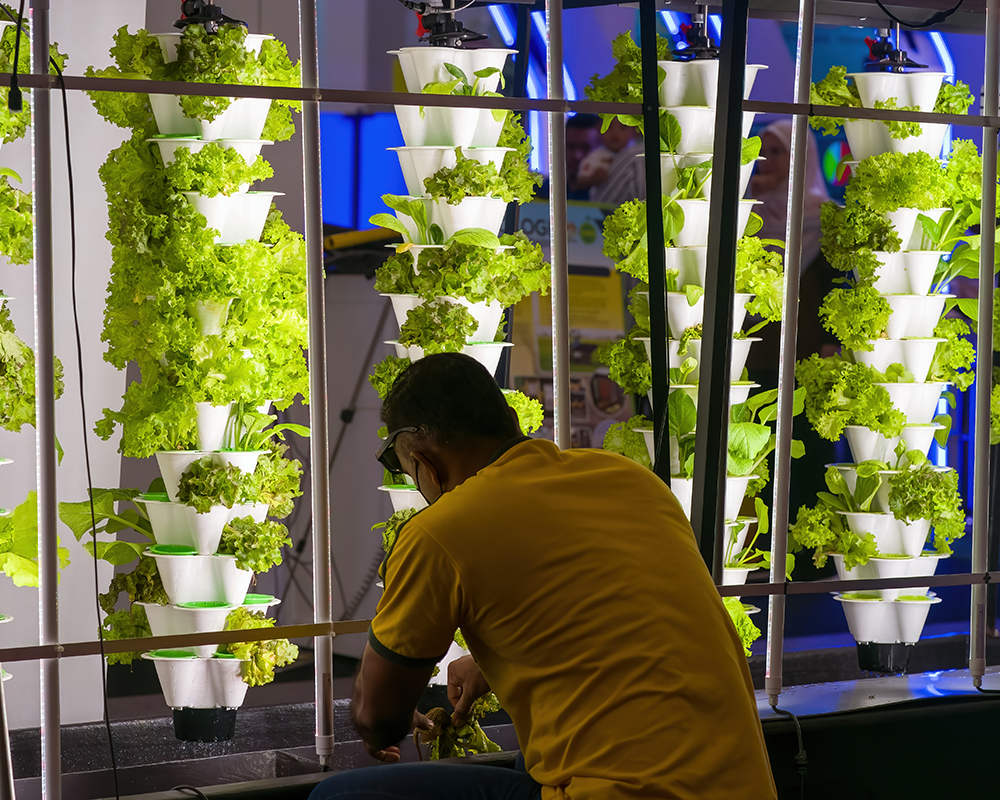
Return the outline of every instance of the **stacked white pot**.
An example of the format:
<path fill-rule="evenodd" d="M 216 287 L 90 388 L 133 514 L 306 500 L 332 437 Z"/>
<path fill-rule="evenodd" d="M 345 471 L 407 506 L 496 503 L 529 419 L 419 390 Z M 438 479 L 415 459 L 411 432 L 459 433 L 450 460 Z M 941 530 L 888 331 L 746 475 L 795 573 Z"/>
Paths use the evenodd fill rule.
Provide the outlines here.
<path fill-rule="evenodd" d="M 498 121 L 490 110 L 440 107 L 395 106 L 404 141 L 404 147 L 389 148 L 397 154 L 410 199 L 421 199 L 426 209 L 428 226 L 438 224 L 446 240 L 462 229 L 481 228 L 499 235 L 508 207 L 507 201 L 496 197 L 464 197 L 458 205 L 426 197 L 425 181 L 441 169 L 454 167 L 457 161 L 456 148 L 460 148 L 464 157 L 491 164 L 499 171 L 510 148 L 497 147 L 503 126 L 503 119 Z M 398 58 L 409 93 L 418 95 L 426 84 L 454 79 L 444 64 L 457 65 L 472 81 L 475 73 L 488 68 L 502 69 L 508 57 L 516 51 L 498 48 L 461 49 L 421 46 L 389 51 Z M 461 297 L 438 297 L 435 302 L 463 305 L 476 320 L 476 328 L 462 352 L 479 361 L 491 374 L 496 371 L 503 351 L 513 345 L 494 341 L 505 310 L 498 302 L 472 303 Z M 413 485 L 402 486 L 379 486 L 379 490 L 389 495 L 394 512 L 425 507 L 427 503 Z M 411 311 L 425 302 L 417 295 L 389 295 L 398 326 L 402 327 Z M 416 361 L 425 355 L 420 346 L 406 346 L 393 339 L 385 343 L 394 346 L 396 356 Z M 417 242 L 419 234 L 411 218 L 397 212 L 398 219 L 407 227 L 411 240 Z M 408 249 L 417 270 L 420 253 L 437 245 L 418 243 Z M 501 75 L 495 74 L 479 81 L 486 91 L 496 91 Z"/>
<path fill-rule="evenodd" d="M 932 112 L 943 80 L 947 73 L 918 71 L 904 74 L 880 72 L 847 74 L 857 86 L 863 108 L 874 108 L 876 102 L 885 102 L 894 99 L 898 107 L 915 107 L 921 112 Z M 948 125 L 939 123 L 920 123 L 921 133 L 904 139 L 892 139 L 888 127 L 881 120 L 846 120 L 843 124 L 851 153 L 857 161 L 887 152 L 902 153 L 925 152 L 935 158 L 940 157 Z"/>

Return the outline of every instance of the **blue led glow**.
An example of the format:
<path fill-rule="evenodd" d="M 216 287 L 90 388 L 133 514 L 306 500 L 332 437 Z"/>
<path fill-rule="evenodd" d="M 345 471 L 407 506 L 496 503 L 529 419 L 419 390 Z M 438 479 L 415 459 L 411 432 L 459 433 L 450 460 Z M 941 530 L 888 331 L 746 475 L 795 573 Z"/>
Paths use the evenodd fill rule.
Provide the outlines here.
<path fill-rule="evenodd" d="M 529 111 L 529 130 L 528 132 L 533 144 L 529 162 L 531 169 L 537 172 L 541 170 L 539 147 L 537 143 L 542 140 L 541 134 L 540 115 L 541 112 L 535 111 Z"/>
<path fill-rule="evenodd" d="M 954 81 L 955 69 L 954 61 L 950 54 L 950 51 L 942 33 L 935 31 L 930 31 L 928 35 L 940 61 L 942 66 L 942 70 L 948 74 L 946 80 Z M 953 129 L 950 124 L 945 133 L 943 155 L 946 157 L 950 155 L 953 135 Z"/>
<path fill-rule="evenodd" d="M 505 44 L 509 47 L 514 44 L 516 32 L 512 25 L 508 16 L 508 8 L 501 5 L 490 5 L 488 9 L 493 21 Z"/>
<path fill-rule="evenodd" d="M 672 35 L 676 35 L 681 31 L 675 15 L 675 12 L 667 11 L 661 11 L 660 14 L 668 30 Z"/>
<path fill-rule="evenodd" d="M 710 26 L 714 31 L 717 42 L 721 42 L 722 34 L 722 21 L 721 16 L 717 14 L 709 15 Z"/>

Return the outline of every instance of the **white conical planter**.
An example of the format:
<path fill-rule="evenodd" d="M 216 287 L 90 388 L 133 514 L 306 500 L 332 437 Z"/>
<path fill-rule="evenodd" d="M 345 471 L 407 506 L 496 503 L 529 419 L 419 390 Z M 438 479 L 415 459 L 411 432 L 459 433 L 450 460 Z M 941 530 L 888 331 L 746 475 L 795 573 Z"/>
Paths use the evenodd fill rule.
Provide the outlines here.
<path fill-rule="evenodd" d="M 920 556 L 911 560 L 908 576 L 913 577 L 934 576 L 941 560 L 950 557 L 950 554 L 939 554 L 935 552 L 922 552 Z M 926 595 L 930 587 L 913 587 L 902 590 L 902 594 L 907 596 L 922 595 Z"/>
<path fill-rule="evenodd" d="M 422 495 L 416 488 L 399 486 L 389 486 L 383 485 L 378 487 L 378 490 L 388 494 L 391 501 L 394 513 L 412 509 L 418 511 L 428 506 L 427 502 Z"/>
<path fill-rule="evenodd" d="M 496 301 L 490 302 L 471 303 L 464 298 L 437 298 L 465 306 L 476 320 L 477 328 L 468 341 L 473 342 L 488 341 L 495 336 L 504 313 L 504 307 Z M 382 294 L 381 296 L 389 297 L 392 303 L 398 326 L 402 327 L 409 312 L 417 307 L 423 305 L 423 301 L 418 295 L 402 294 Z"/>
<path fill-rule="evenodd" d="M 226 425 L 230 416 L 231 404 L 218 406 L 205 402 L 195 404 L 196 410 L 196 424 L 198 435 L 198 446 L 201 451 L 213 451 L 221 449 L 223 444 Z"/>
<path fill-rule="evenodd" d="M 271 100 L 256 98 L 233 98 L 230 106 L 211 122 L 185 117 L 178 96 L 162 94 L 148 94 L 159 135 L 199 137 L 206 141 L 228 140 L 232 139 L 259 140 L 271 106 Z"/>
<path fill-rule="evenodd" d="M 198 120 L 184 116 L 178 97 L 174 95 L 160 94 L 148 94 L 158 133 L 165 136 L 177 136 L 196 137 L 201 138 L 201 127 Z"/>
<path fill-rule="evenodd" d="M 242 607 L 248 610 L 267 614 L 271 608 L 278 605 L 282 602 L 280 599 L 270 595 L 260 594 L 246 594 Z"/>
<path fill-rule="evenodd" d="M 862 426 L 845 426 L 845 434 L 855 463 L 870 460 L 877 460 L 892 464 L 895 459 L 895 447 L 901 438 L 905 443 L 907 452 L 917 450 L 926 455 L 933 441 L 934 434 L 945 426 L 938 424 L 908 425 L 904 427 L 900 437 L 884 437 L 880 434 Z"/>
<path fill-rule="evenodd" d="M 947 384 L 936 382 L 931 383 L 881 383 L 876 385 L 883 386 L 888 392 L 894 406 L 905 415 L 909 425 L 930 425 L 936 413 L 941 394 Z"/>
<path fill-rule="evenodd" d="M 896 555 L 917 556 L 922 550 L 930 528 L 929 520 L 917 520 L 910 523 L 904 523 L 896 519 L 889 513 L 861 512 L 836 512 L 846 518 L 851 531 L 861 537 L 868 532 L 872 534 L 879 553 Z"/>
<path fill-rule="evenodd" d="M 148 618 L 152 635 L 155 637 L 219 631 L 223 630 L 226 618 L 237 606 L 221 602 L 188 603 L 182 606 L 173 605 L 167 606 L 148 603 L 136 603 L 143 607 Z M 178 648 L 180 650 L 187 650 L 202 658 L 212 658 L 219 645 L 210 644 Z"/>
<path fill-rule="evenodd" d="M 409 195 L 422 197 L 425 193 L 425 180 L 444 168 L 454 168 L 457 162 L 455 148 L 447 146 L 429 147 L 403 147 L 387 148 L 397 153 Z M 463 148 L 463 155 L 467 158 L 475 160 L 482 164 L 491 163 L 495 166 L 498 172 L 501 170 L 506 153 L 512 152 L 514 148 L 484 147 Z"/>
<path fill-rule="evenodd" d="M 266 518 L 269 511 L 269 507 L 267 503 L 256 503 L 252 504 L 234 504 L 233 508 L 228 510 L 228 522 L 238 518 L 246 517 L 250 517 L 258 524 L 262 523 Z"/>
<path fill-rule="evenodd" d="M 248 686 L 242 679 L 243 663 L 240 659 L 222 657 L 208 658 L 199 658 L 183 651 L 154 651 L 143 655 L 144 659 L 153 660 L 167 706 L 174 708 L 237 708 L 242 705 Z"/>
<path fill-rule="evenodd" d="M 209 197 L 196 192 L 184 192 L 183 194 L 199 214 L 205 217 L 206 227 L 219 233 L 215 238 L 216 243 L 221 242 L 221 235 L 226 229 L 226 224 L 238 195 L 227 196 L 220 194 L 213 197 Z"/>
<path fill-rule="evenodd" d="M 680 292 L 667 294 L 668 327 L 671 338 L 679 340 L 686 329 L 695 325 L 702 324 L 704 315 L 704 296 L 697 300 L 694 305 L 689 305 L 687 295 Z M 740 331 L 746 316 L 746 304 L 753 299 L 753 295 L 740 293 L 734 295 L 733 324 L 732 333 Z"/>
<path fill-rule="evenodd" d="M 197 153 L 209 142 L 200 138 L 177 136 L 160 137 L 146 139 L 146 141 L 157 144 L 162 159 L 165 165 L 169 165 L 175 160 L 176 152 L 179 148 L 189 149 L 193 153 Z M 215 143 L 227 149 L 235 149 L 248 165 L 252 164 L 260 153 L 263 146 L 273 144 L 272 140 L 217 140 Z"/>
<path fill-rule="evenodd" d="M 707 106 L 713 109 L 717 107 L 719 61 L 712 59 L 686 61 L 657 61 L 658 67 L 664 71 L 664 77 L 659 86 L 661 107 L 672 106 Z M 769 68 L 764 65 L 749 64 L 745 67 L 744 90 L 744 99 L 748 99 L 759 71 Z"/>
<path fill-rule="evenodd" d="M 897 269 L 900 269 L 905 276 L 907 285 L 907 292 L 912 295 L 926 295 L 930 292 L 941 257 L 947 253 L 943 251 L 904 251 L 897 254 Z"/>
<path fill-rule="evenodd" d="M 439 224 L 446 240 L 460 230 L 471 228 L 483 228 L 495 234 L 499 233 L 509 204 L 501 198 L 487 197 L 465 197 L 457 206 L 444 201 L 426 201 L 428 213 L 428 224 Z"/>
<path fill-rule="evenodd" d="M 247 451 L 223 450 L 210 453 L 213 461 L 223 467 L 233 466 L 245 473 L 251 474 L 255 471 L 259 460 L 260 456 L 268 452 L 267 450 Z"/>
<path fill-rule="evenodd" d="M 869 366 L 883 374 L 891 364 L 897 363 L 902 365 L 913 374 L 915 381 L 923 383 L 926 379 L 938 345 L 945 339 L 881 339 L 868 341 L 873 347 L 872 351 L 857 350 L 851 351 L 856 362 Z"/>
<path fill-rule="evenodd" d="M 943 124 L 921 123 L 921 134 L 903 139 L 893 139 L 888 128 L 882 121 L 861 119 L 854 120 L 844 119 L 844 127 L 852 160 L 859 161 L 886 153 L 910 154 L 916 152 L 926 152 L 934 158 L 940 157 L 948 126 Z"/>
<path fill-rule="evenodd" d="M 677 284 L 680 289 L 688 285 L 705 286 L 705 281 L 707 258 L 707 246 L 699 247 L 671 248 L 665 248 L 666 258 L 666 269 L 678 271 Z"/>
<path fill-rule="evenodd" d="M 677 149 L 677 153 L 682 155 L 701 154 L 712 154 L 714 150 L 716 109 L 698 106 L 679 106 L 663 108 L 677 120 L 681 129 L 681 136 Z"/>
<path fill-rule="evenodd" d="M 462 352 L 476 360 L 486 368 L 491 374 L 495 373 L 503 350 L 514 345 L 504 342 L 478 342 L 468 344 L 463 348 Z M 395 341 L 388 341 L 384 344 L 390 344 L 394 346 L 397 358 L 408 358 L 412 361 L 417 361 L 424 357 L 424 348 L 417 346 L 404 346 Z"/>
<path fill-rule="evenodd" d="M 740 508 L 746 495 L 747 485 L 754 476 L 734 477 L 726 476 L 725 520 L 735 520 L 739 515 Z M 686 516 L 690 518 L 691 512 L 693 489 L 693 479 L 672 476 L 670 483 L 671 489 L 681 506 Z"/>
<path fill-rule="evenodd" d="M 873 593 L 857 594 L 835 595 L 834 599 L 842 604 L 851 634 L 858 643 L 877 642 L 894 642 L 898 640 L 899 629 L 893 605 L 894 601 L 884 600 Z"/>
<path fill-rule="evenodd" d="M 154 538 L 157 544 L 191 546 L 201 555 L 210 555 L 217 552 L 224 528 L 230 517 L 230 510 L 223 505 L 213 506 L 207 513 L 198 513 L 193 507 L 179 503 L 150 500 L 144 500 L 140 498 L 146 508 L 153 531 Z"/>
<path fill-rule="evenodd" d="M 921 560 L 916 557 L 895 558 L 880 556 L 871 557 L 867 564 L 856 566 L 850 570 L 844 569 L 844 556 L 840 554 L 831 554 L 840 580 L 861 580 L 906 577 L 912 575 L 913 563 Z M 866 590 L 866 593 L 874 594 L 886 600 L 894 600 L 902 593 L 910 593 L 910 589 L 883 589 L 881 590 Z"/>
<path fill-rule="evenodd" d="M 679 248 L 707 246 L 709 231 L 709 202 L 705 200 L 677 200 L 676 202 L 684 212 L 685 218 L 684 226 L 681 232 L 675 237 L 674 244 Z M 759 201 L 749 199 L 739 201 L 738 216 L 738 231 L 741 235 L 745 229 L 753 208 Z"/>
<path fill-rule="evenodd" d="M 874 283 L 875 290 L 884 295 L 909 294 L 909 283 L 899 261 L 899 253 L 874 251 L 872 254 L 880 263 Z M 854 276 L 857 281 L 859 277 L 857 270 L 854 270 Z"/>
<path fill-rule="evenodd" d="M 227 315 L 234 298 L 227 298 L 223 300 L 200 300 L 193 303 L 192 312 L 199 325 L 202 336 L 220 335 Z"/>
<path fill-rule="evenodd" d="M 151 548 L 145 553 L 156 560 L 159 573 L 167 595 L 173 605 L 202 601 L 224 601 L 231 605 L 239 605 L 244 599 L 253 576 L 251 571 L 237 569 L 234 556 L 224 555 L 179 555 L 156 552 L 157 548 Z"/>
<path fill-rule="evenodd" d="M 688 341 L 686 351 L 683 356 L 678 353 L 680 342 L 672 339 L 668 339 L 668 351 L 670 367 L 677 368 L 686 358 L 693 358 L 696 362 L 695 368 L 686 379 L 696 384 L 700 382 L 701 339 L 692 339 Z M 733 339 L 730 368 L 730 382 L 740 381 L 752 344 L 762 340 L 758 338 Z M 648 359 L 652 362 L 651 344 L 649 337 L 635 337 L 644 344 Z"/>
<path fill-rule="evenodd" d="M 937 208 L 924 211 L 914 208 L 902 207 L 892 212 L 886 212 L 884 216 L 892 225 L 902 242 L 901 251 L 917 251 L 921 249 L 923 231 L 917 220 L 918 216 L 922 214 L 936 222 L 939 222 L 944 213 L 950 209 L 944 208 Z"/>
<path fill-rule="evenodd" d="M 908 644 L 914 644 L 919 641 L 931 605 L 942 602 L 941 597 L 926 597 L 919 600 L 906 595 L 906 599 L 897 599 L 895 603 L 897 617 L 898 641 Z"/>
<path fill-rule="evenodd" d="M 182 476 L 193 463 L 208 453 L 201 451 L 159 451 L 155 453 L 160 474 L 164 481 L 166 492 L 171 502 L 177 502 L 178 485 Z"/>
<path fill-rule="evenodd" d="M 670 195 L 676 190 L 678 183 L 678 170 L 706 162 L 709 157 L 703 154 L 687 155 L 680 155 L 661 153 L 660 158 L 661 182 L 661 192 L 665 195 Z M 712 185 L 712 170 L 697 170 L 697 178 L 702 184 L 701 198 L 710 200 Z M 754 169 L 755 161 L 742 166 L 740 170 L 739 198 L 743 199 Z M 636 157 L 643 160 L 645 155 L 641 153 Z"/>
<path fill-rule="evenodd" d="M 723 586 L 738 585 L 745 585 L 750 572 L 754 571 L 754 568 L 744 567 L 727 567 L 723 566 Z"/>
<path fill-rule="evenodd" d="M 929 338 L 934 336 L 934 332 L 943 314 L 945 302 L 955 296 L 948 294 L 932 294 L 934 295 L 919 296 L 911 295 L 911 311 L 906 336 L 913 338 Z"/>
<path fill-rule="evenodd" d="M 756 524 L 756 518 L 744 517 L 737 520 L 727 520 L 724 524 L 724 543 L 723 564 L 728 565 L 745 549 L 749 535 L 750 526 Z M 757 567 L 747 570 L 751 571 Z"/>
<path fill-rule="evenodd" d="M 177 47 L 183 34 L 179 32 L 170 32 L 151 35 L 158 40 L 165 62 L 171 63 L 177 60 Z M 263 42 L 275 37 L 269 34 L 251 34 L 247 33 L 244 42 L 246 49 L 255 55 L 259 55 Z"/>
<path fill-rule="evenodd" d="M 898 106 L 916 106 L 920 112 L 930 113 L 933 109 L 942 83 L 947 73 L 918 71 L 909 73 L 879 72 L 847 73 L 847 78 L 852 79 L 857 87 L 863 107 L 873 109 L 876 102 L 884 103 L 891 99 L 895 99 Z"/>
<path fill-rule="evenodd" d="M 452 81 L 454 77 L 444 65 L 449 63 L 463 71 L 471 83 L 476 80 L 475 73 L 492 67 L 502 71 L 507 60 L 516 50 L 500 48 L 456 48 L 438 47 L 423 45 L 387 51 L 388 55 L 397 55 L 408 93 L 420 93 L 428 83 Z M 499 84 L 500 74 L 496 74 L 479 80 L 479 87 L 486 91 L 495 92 Z"/>
<path fill-rule="evenodd" d="M 746 382 L 744 383 L 732 383 L 730 386 L 730 393 L 729 402 L 730 410 L 733 406 L 746 402 L 749 396 L 750 391 L 761 386 L 754 383 Z M 697 412 L 698 402 L 699 386 L 695 384 L 671 384 L 668 393 L 676 391 L 682 391 L 689 396 L 694 404 Z M 652 406 L 653 401 L 652 389 L 646 394 Z"/>
<path fill-rule="evenodd" d="M 247 192 L 232 196 L 233 203 L 221 234 L 217 239 L 216 244 L 241 244 L 247 241 L 259 241 L 273 202 L 275 197 L 284 196 L 283 192 Z"/>
<path fill-rule="evenodd" d="M 502 131 L 504 119 L 497 121 L 489 109 L 480 109 L 436 107 L 425 106 L 421 115 L 421 107 L 396 105 L 395 110 L 405 144 L 410 147 L 431 146 L 464 147 L 496 147 Z"/>

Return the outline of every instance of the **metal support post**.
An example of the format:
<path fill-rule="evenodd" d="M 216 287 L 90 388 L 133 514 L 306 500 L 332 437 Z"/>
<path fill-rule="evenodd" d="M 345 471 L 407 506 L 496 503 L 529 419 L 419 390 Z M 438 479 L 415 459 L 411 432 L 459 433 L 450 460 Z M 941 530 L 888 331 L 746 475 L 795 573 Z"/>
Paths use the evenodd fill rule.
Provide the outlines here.
<path fill-rule="evenodd" d="M 668 422 L 669 370 L 667 341 L 664 231 L 660 163 L 659 110 L 659 79 L 657 61 L 657 37 L 655 0 L 643 0 L 640 4 L 640 40 L 642 56 L 642 91 L 644 146 L 645 150 L 644 163 L 646 187 L 646 210 L 652 381 L 652 405 L 654 428 L 654 472 L 670 486 L 670 456 Z"/>
<path fill-rule="evenodd" d="M 980 257 L 975 396 L 974 465 L 972 552 L 972 573 L 988 572 L 988 537 L 990 482 L 990 400 L 992 381 L 993 341 L 994 265 L 995 242 L 993 235 L 982 235 Z M 997 117 L 1000 102 L 1000 7 L 997 0 L 986 0 L 986 46 L 983 115 Z M 971 591 L 970 649 L 970 669 L 974 685 L 980 688 L 986 667 L 986 584 L 973 584 Z M 996 225 L 997 127 L 986 127 L 983 131 L 983 163 L 981 217 L 985 234 L 989 234 Z"/>
<path fill-rule="evenodd" d="M 50 96 L 47 88 L 33 91 L 32 150 L 33 154 L 35 349 L 37 513 L 38 517 L 40 645 L 59 643 L 56 489 L 53 284 L 51 126 Z M 42 797 L 46 800 L 61 800 L 61 723 L 59 665 L 57 658 L 41 661 L 41 701 Z M 49 0 L 33 0 L 31 27 L 33 72 L 47 76 L 49 53 Z"/>
<path fill-rule="evenodd" d="M 15 800 L 15 790 L 7 713 L 5 697 L 5 691 L 2 680 L 0 680 L 0 737 L 2 737 L 2 747 L 0 747 L 0 800 Z"/>
<path fill-rule="evenodd" d="M 571 447 L 570 364 L 568 285 L 568 255 L 565 136 L 565 111 L 549 112 L 550 228 L 553 375 L 554 434 L 555 443 L 563 450 Z M 546 16 L 548 31 L 547 66 L 548 92 L 549 100 L 564 100 L 562 13 L 562 0 L 546 0 Z"/>
<path fill-rule="evenodd" d="M 307 252 L 307 282 L 309 341 L 308 361 L 310 389 L 310 458 L 312 503 L 314 623 L 332 621 L 332 595 L 329 472 L 328 404 L 326 372 L 325 273 L 322 245 L 323 239 L 320 150 L 319 102 L 303 102 L 302 116 L 305 205 L 305 237 Z M 333 698 L 332 694 L 333 656 L 331 637 L 320 637 L 315 640 L 315 678 L 316 748 L 322 764 L 329 765 L 334 744 Z M 316 0 L 300 0 L 300 45 L 303 88 L 314 89 L 319 87 L 317 12 Z"/>
<path fill-rule="evenodd" d="M 792 415 L 795 380 L 794 370 L 796 357 L 800 276 L 801 272 L 803 211 L 807 177 L 809 128 L 807 115 L 794 116 L 789 170 L 791 174 L 787 211 L 782 330 L 779 358 L 778 401 L 772 515 L 772 532 L 770 582 L 784 582 L 789 520 L 789 492 L 791 467 Z M 765 678 L 765 687 L 770 705 L 776 707 L 782 688 L 782 659 L 784 630 L 785 596 L 776 594 L 769 599 L 768 632 Z M 795 103 L 809 103 L 816 0 L 800 0 L 799 11 L 795 87 Z"/>
<path fill-rule="evenodd" d="M 699 421 L 697 426 L 691 521 L 703 556 L 717 584 L 721 583 L 723 552 L 722 542 L 727 468 L 731 352 L 736 250 L 742 231 L 738 230 L 739 180 L 742 149 L 742 106 L 744 91 L 748 18 L 748 0 L 723 0 L 723 34 L 720 53 L 718 101 L 716 115 L 713 188 L 710 207 L 704 322 L 698 401 Z"/>

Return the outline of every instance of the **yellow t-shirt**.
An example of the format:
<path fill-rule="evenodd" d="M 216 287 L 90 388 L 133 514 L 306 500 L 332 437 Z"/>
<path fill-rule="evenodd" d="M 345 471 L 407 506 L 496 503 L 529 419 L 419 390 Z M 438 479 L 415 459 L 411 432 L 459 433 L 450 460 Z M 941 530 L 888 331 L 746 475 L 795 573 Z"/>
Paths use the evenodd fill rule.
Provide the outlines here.
<path fill-rule="evenodd" d="M 512 719 L 530 776 L 543 786 L 543 799 L 669 798 L 679 800 L 771 800 L 776 797 L 746 661 L 736 633 L 702 559 L 683 511 L 666 486 L 651 472 L 618 455 L 598 450 L 559 450 L 551 441 L 517 441 L 487 466 L 403 526 L 385 565 L 385 590 L 368 638 L 375 650 L 396 663 L 415 666 L 435 664 L 447 650 L 458 626 L 488 681 Z"/>

